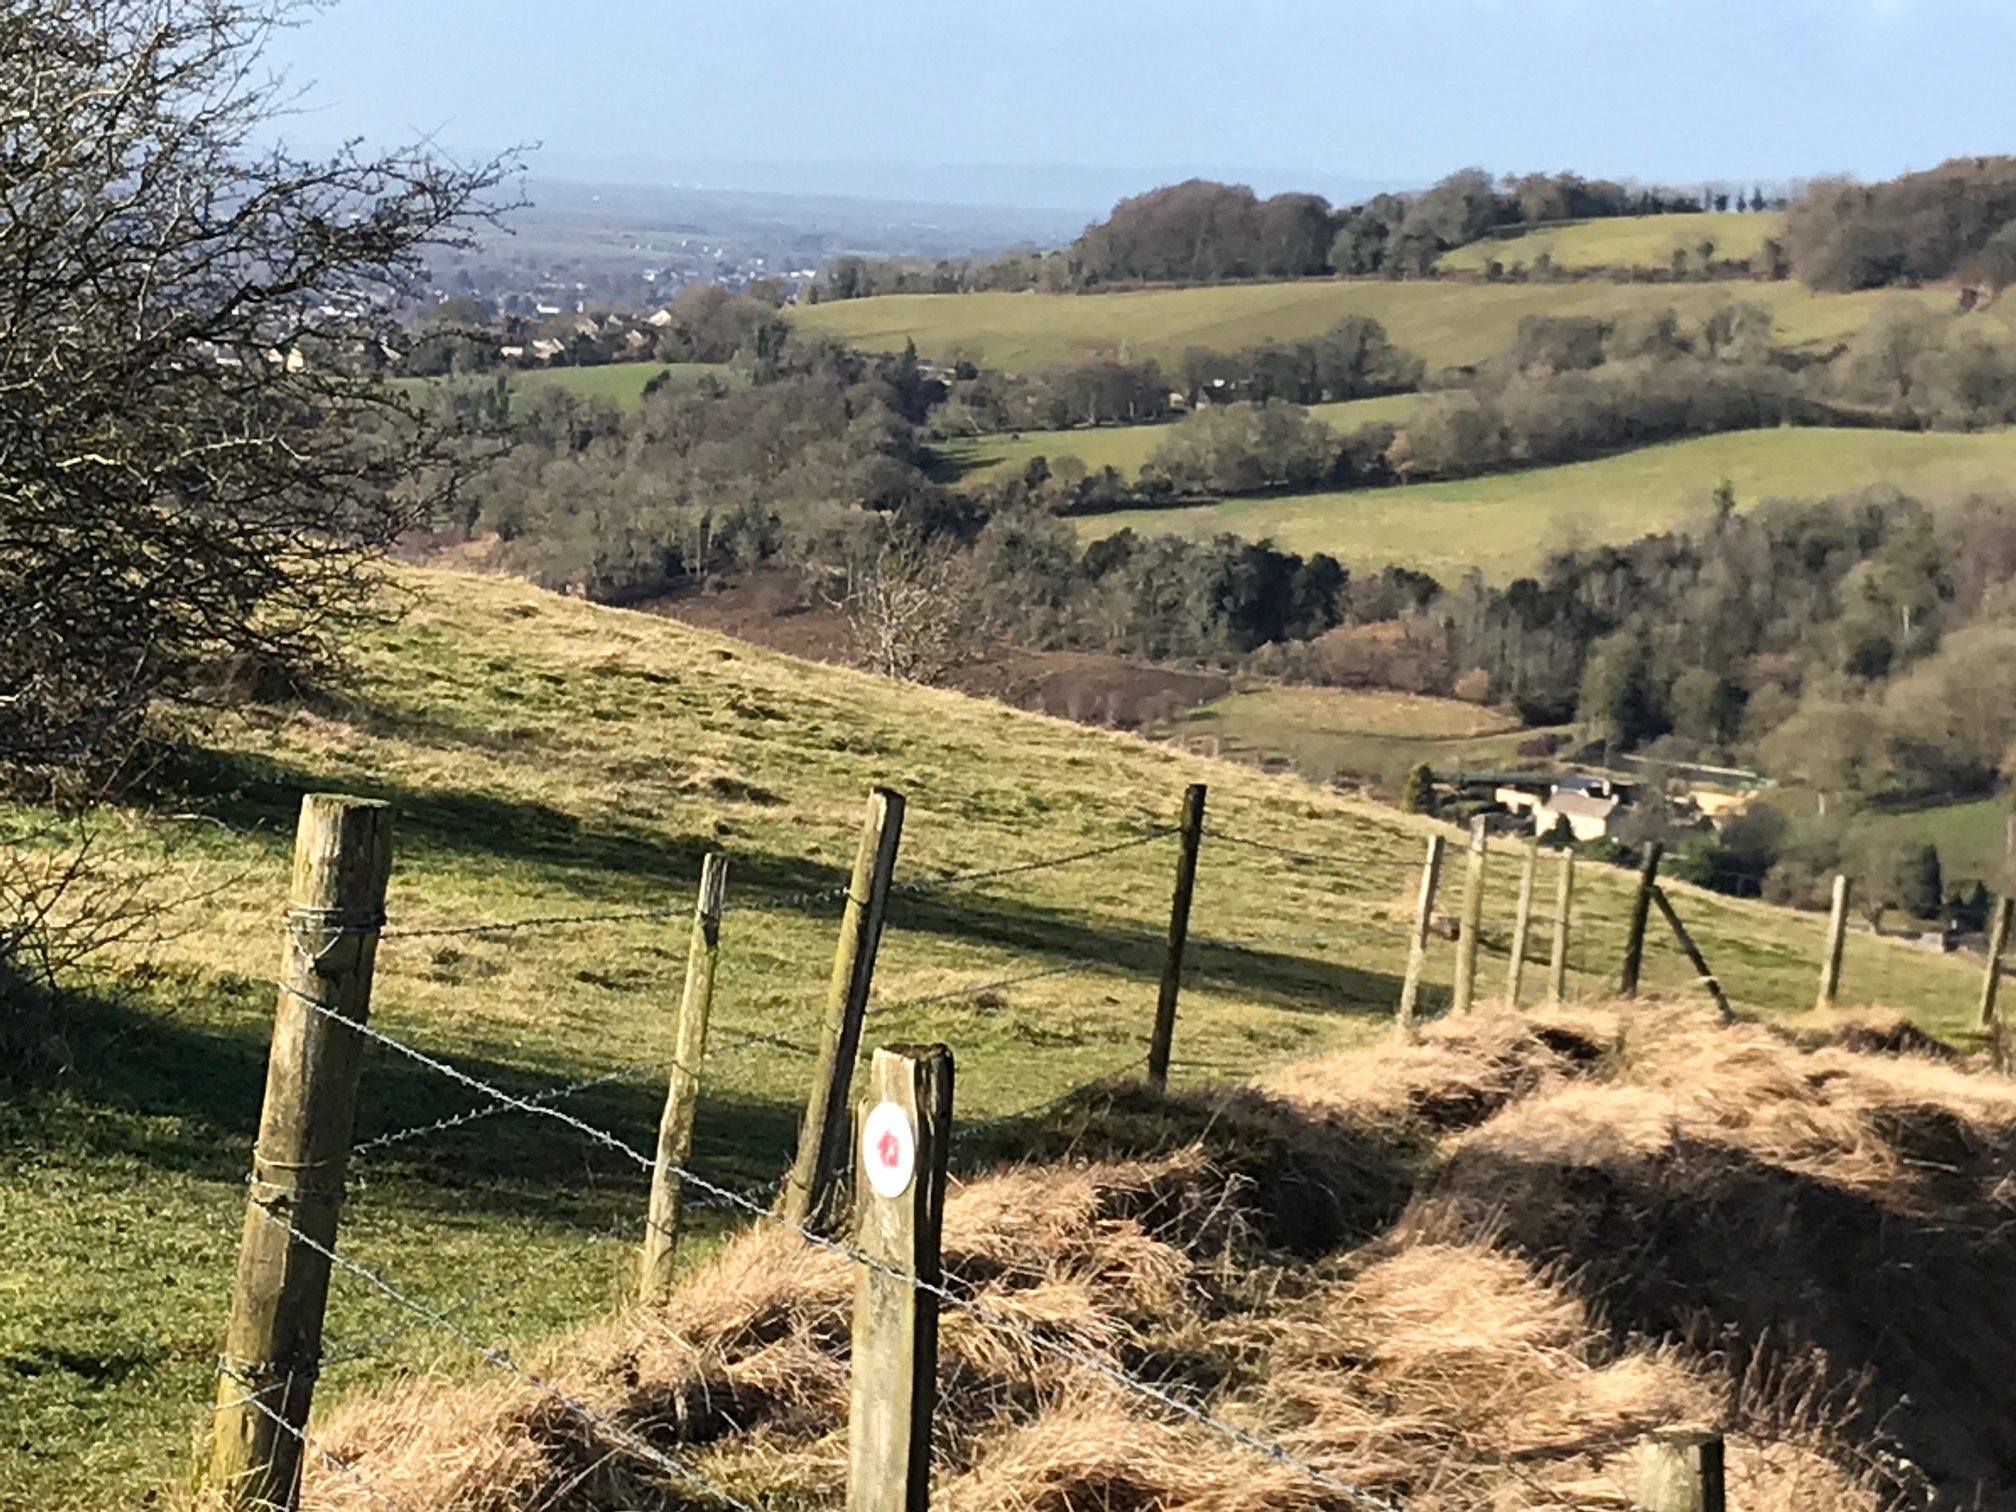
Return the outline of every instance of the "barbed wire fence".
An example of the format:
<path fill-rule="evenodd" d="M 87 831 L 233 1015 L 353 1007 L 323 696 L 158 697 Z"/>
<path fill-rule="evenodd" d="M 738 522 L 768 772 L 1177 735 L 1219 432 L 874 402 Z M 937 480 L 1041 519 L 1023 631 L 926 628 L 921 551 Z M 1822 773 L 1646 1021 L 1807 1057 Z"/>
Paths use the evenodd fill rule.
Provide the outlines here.
<path fill-rule="evenodd" d="M 436 1304 L 339 1250 L 331 1189 L 320 1176 L 484 1121 L 509 1116 L 551 1122 L 637 1168 L 658 1188 L 672 1182 L 682 1199 L 750 1223 L 780 1227 L 808 1244 L 879 1272 L 1043 1353 L 1083 1368 L 1162 1411 L 1295 1471 L 1355 1505 L 1397 1511 L 1398 1503 L 1334 1477 L 1280 1443 L 1215 1416 L 1200 1400 L 1048 1336 L 950 1286 L 902 1274 L 830 1232 L 829 1205 L 813 1200 L 801 1216 L 778 1204 L 776 1181 L 735 1183 L 698 1171 L 690 1158 L 691 1106 L 685 1112 L 687 1142 L 646 1151 L 574 1108 L 592 1094 L 622 1082 L 656 1086 L 702 1075 L 699 1061 L 593 1070 L 559 1086 L 520 1093 L 369 1023 L 365 1012 L 376 945 L 675 921 L 693 912 L 688 906 L 558 912 L 503 919 L 387 925 L 382 904 L 389 849 L 371 895 L 296 898 L 287 918 L 295 955 L 278 985 L 286 1035 L 276 1019 L 275 1067 L 287 1041 L 374 1044 L 473 1100 L 351 1143 L 345 1108 L 339 1149 L 316 1155 L 311 1096 L 280 1108 L 303 1122 L 298 1161 L 267 1151 L 274 1081 L 255 1158 L 232 1329 L 221 1364 L 214 1479 L 232 1505 L 251 1507 L 270 1492 L 292 1507 L 304 1456 L 329 1465 L 377 1504 L 397 1509 L 398 1502 L 310 1435 L 308 1421 L 313 1381 L 327 1368 L 369 1360 L 420 1329 L 442 1336 L 579 1420 L 611 1452 L 631 1456 L 684 1491 L 745 1512 L 755 1509 L 641 1433 L 556 1386 L 464 1320 L 607 1247 L 678 1237 L 676 1218 L 609 1225 L 494 1284 Z M 948 988 L 883 1000 L 870 991 L 889 898 L 915 899 L 1100 861 L 1177 837 L 1194 865 L 1205 837 L 1327 876 L 1340 897 L 1368 901 L 1420 883 L 1423 869 L 1387 859 L 1330 855 L 1203 822 L 1202 788 L 1194 788 L 1184 827 L 1148 824 L 1123 839 L 1009 864 L 895 881 L 893 844 L 865 832 L 855 878 L 846 884 L 715 904 L 710 927 L 703 900 L 691 950 L 670 962 L 687 967 L 690 997 L 696 963 L 712 950 L 721 916 L 796 912 L 842 904 L 840 960 L 865 946 L 869 966 L 840 993 L 838 969 L 819 1045 L 763 1028 L 714 1035 L 707 1054 L 760 1046 L 828 1065 L 871 1015 L 886 1018 L 1063 977 L 1126 976 L 1136 969 L 1111 959 L 1080 956 L 1023 967 Z M 241 1329 L 249 1266 L 299 1267 L 305 1257 L 322 1268 L 353 1280 L 403 1314 L 395 1326 L 323 1349 L 321 1301 L 284 1327 L 268 1315 L 254 1350 Z M 1436 897 L 1432 859 L 1410 925 L 1388 918 L 1309 932 L 1227 937 L 1189 936 L 1190 891 L 1180 880 L 1160 975 L 1171 1019 L 1187 951 L 1253 955 L 1344 946 L 1405 946 L 1425 938 Z M 1145 1044 L 1079 1082 L 1005 1115 L 958 1127 L 958 1141 L 978 1140 L 1040 1116 L 1094 1088 L 1151 1073 L 1156 1047 Z M 339 892 L 362 874 L 343 871 L 341 845 L 307 842 L 309 807 L 304 803 L 302 853 L 324 856 Z M 254 1236 L 269 1228 L 282 1246 L 262 1249 Z M 1295 956 L 1316 974 L 1335 963 Z M 852 1065 L 840 1069 L 840 1097 L 847 1097 Z M 805 1128 L 819 1122 L 816 1085 Z M 1200 1071 L 1243 1068 L 1196 1059 Z"/>
<path fill-rule="evenodd" d="M 1306 1475 L 1312 1482 L 1358 1505 L 1386 1512 L 1400 1512 L 1400 1503 L 1334 1476 L 1276 1440 L 1227 1421 L 1169 1387 L 1143 1379 L 1075 1345 L 1053 1337 L 954 1288 L 897 1270 L 844 1239 L 786 1218 L 758 1198 L 717 1183 L 690 1168 L 678 1167 L 675 1174 L 699 1192 L 756 1224 L 782 1229 L 810 1246 L 862 1266 L 972 1318 L 985 1327 L 1010 1334 L 1033 1351 L 1055 1357 L 1224 1440 Z M 393 1302 L 415 1320 L 407 1328 L 429 1328 L 448 1337 L 489 1366 L 516 1379 L 591 1429 L 609 1449 L 633 1454 L 673 1480 L 739 1512 L 756 1512 L 753 1506 L 629 1426 L 593 1408 L 455 1320 L 470 1299 L 445 1307 L 435 1306 L 299 1228 L 285 1216 L 284 1206 L 253 1200 L 252 1211 L 299 1246 Z M 312 997 L 282 986 L 307 1011 L 489 1099 L 496 1111 L 552 1119 L 651 1172 L 660 1162 L 616 1135 L 567 1112 L 551 1102 L 518 1097 L 384 1032 L 348 1018 Z M 307 1451 L 359 1486 L 374 1502 L 404 1512 L 409 1510 L 357 1469 L 283 1417 L 265 1398 L 276 1388 L 226 1371 L 245 1391 L 216 1410 L 247 1408 L 271 1421 Z M 365 1349 L 391 1342 L 392 1334 L 368 1340 Z M 597 1235 L 589 1243 L 609 1242 L 615 1235 Z"/>

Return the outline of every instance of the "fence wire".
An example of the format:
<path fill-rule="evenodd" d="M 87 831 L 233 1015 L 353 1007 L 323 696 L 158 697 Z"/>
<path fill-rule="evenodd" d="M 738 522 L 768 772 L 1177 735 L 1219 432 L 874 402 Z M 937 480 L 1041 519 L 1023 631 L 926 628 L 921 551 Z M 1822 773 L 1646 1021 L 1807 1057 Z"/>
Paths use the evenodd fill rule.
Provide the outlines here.
<path fill-rule="evenodd" d="M 1088 959 L 1079 959 L 1049 967 L 967 984 L 935 993 L 903 999 L 892 1003 L 870 1002 L 869 1011 L 887 1014 L 975 996 L 1041 980 L 1096 970 L 1106 963 Z"/>
<path fill-rule="evenodd" d="M 1336 853 L 1317 853 L 1208 826 L 1204 838 L 1345 872 L 1363 874 L 1386 874 L 1401 879 L 1419 876 L 1419 863 L 1347 857 Z"/>
<path fill-rule="evenodd" d="M 377 1135 L 356 1144 L 350 1152 L 352 1159 L 385 1148 L 487 1119 L 507 1110 L 493 1103 L 488 1103 L 424 1123 Z M 531 1101 L 540 1104 L 563 1101 L 572 1096 L 628 1077 L 633 1073 L 628 1068 L 594 1075 L 533 1096 Z"/>
<path fill-rule="evenodd" d="M 593 1427 L 607 1439 L 698 1490 L 741 1512 L 757 1512 L 756 1508 L 715 1484 L 711 1479 L 537 1375 L 515 1363 L 503 1350 L 487 1344 L 442 1312 L 409 1295 L 372 1270 L 345 1257 L 304 1232 L 264 1204 L 255 1202 L 252 1206 L 269 1222 L 343 1272 L 354 1276 L 429 1325 L 448 1334 L 490 1365 L 520 1380 Z"/>
<path fill-rule="evenodd" d="M 527 931 L 625 923 L 670 922 L 692 917 L 691 902 L 596 912 L 557 913 L 519 918 L 383 928 L 379 938 L 397 941 L 489 936 Z M 944 876 L 919 878 L 891 885 L 891 893 L 921 893 L 1057 868 L 1123 852 L 1178 833 L 1166 826 L 1126 840 L 1006 866 Z M 785 911 L 845 900 L 851 884 L 842 883 L 769 898 L 727 901 L 723 915 Z"/>
<path fill-rule="evenodd" d="M 669 1166 L 685 1185 L 760 1222 L 785 1228 L 809 1244 L 880 1273 L 994 1328 L 1018 1337 L 1031 1348 L 1073 1364 L 1162 1407 L 1235 1444 L 1299 1472 L 1315 1483 L 1377 1512 L 1403 1512 L 1400 1504 L 1333 1476 L 1274 1441 L 1233 1424 L 1155 1384 L 1144 1381 L 1072 1345 L 1051 1338 L 943 1285 L 926 1282 L 864 1253 L 846 1241 L 821 1234 L 785 1218 L 763 1204 L 681 1166 Z M 663 1452 L 513 1364 L 502 1352 L 486 1345 L 444 1315 L 405 1295 L 366 1268 L 346 1260 L 262 1206 L 260 1212 L 321 1255 L 478 1352 L 490 1364 L 518 1376 L 652 1462 L 728 1502 L 740 1512 L 756 1512 Z M 493 1100 L 521 1112 L 555 1120 L 650 1171 L 655 1158 L 558 1107 L 524 1100 L 365 1024 L 350 1019 L 283 982 L 279 987 L 312 1011 Z"/>
<path fill-rule="evenodd" d="M 254 1393 L 225 1407 L 250 1407 L 268 1419 L 302 1445 L 303 1449 L 319 1458 L 358 1487 L 366 1496 L 389 1512 L 412 1512 L 405 1505 L 383 1491 L 369 1478 L 320 1444 L 302 1429 L 298 1428 Z"/>
<path fill-rule="evenodd" d="M 891 893 L 915 894 L 1059 868 L 1120 853 L 1153 843 L 1179 833 L 1176 827 L 1162 827 L 1125 840 L 1026 862 L 933 878 L 920 878 L 891 885 Z"/>

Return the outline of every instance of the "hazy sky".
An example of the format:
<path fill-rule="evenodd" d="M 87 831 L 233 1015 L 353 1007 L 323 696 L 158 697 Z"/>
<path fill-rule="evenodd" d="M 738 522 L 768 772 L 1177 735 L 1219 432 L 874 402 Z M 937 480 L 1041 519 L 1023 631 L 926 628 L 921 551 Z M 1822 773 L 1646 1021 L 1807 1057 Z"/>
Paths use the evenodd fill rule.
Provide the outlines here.
<path fill-rule="evenodd" d="M 1963 153 L 2016 151 L 2016 5 L 1999 0 L 1154 0 L 364 0 L 342 0 L 277 48 L 316 108 L 296 129 L 303 136 L 432 134 L 458 150 L 540 140 L 539 167 L 572 177 L 709 176 L 709 186 L 863 190 L 866 183 L 957 184 L 948 165 L 1020 165 L 1041 173 L 974 177 L 1034 203 L 1078 204 L 1190 171 L 1242 172 L 1261 188 L 1423 182 L 1473 162 L 1497 171 L 1554 168 L 1683 183 L 1710 177 L 1773 179 L 1839 170 L 1877 177 Z"/>

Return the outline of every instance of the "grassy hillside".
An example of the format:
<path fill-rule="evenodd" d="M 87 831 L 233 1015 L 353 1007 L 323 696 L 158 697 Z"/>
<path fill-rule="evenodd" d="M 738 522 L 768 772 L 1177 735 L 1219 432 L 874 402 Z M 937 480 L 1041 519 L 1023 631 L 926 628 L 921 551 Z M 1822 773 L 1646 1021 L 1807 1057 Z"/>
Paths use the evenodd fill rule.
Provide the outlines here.
<path fill-rule="evenodd" d="M 642 362 L 568 368 L 529 370 L 515 376 L 513 382 L 527 388 L 543 385 L 558 388 L 585 399 L 604 398 L 624 410 L 636 407 L 646 386 L 661 374 L 669 374 L 673 382 L 693 382 L 710 375 L 725 381 L 733 381 L 729 368 L 719 364 Z"/>
<path fill-rule="evenodd" d="M 964 355 L 1005 371 L 1036 371 L 1100 354 L 1176 363 L 1191 345 L 1230 351 L 1270 340 L 1314 337 L 1350 314 L 1382 320 L 1392 339 L 1435 365 L 1469 364 L 1509 349 L 1525 315 L 1604 315 L 1671 308 L 1697 319 L 1734 298 L 1762 300 L 1776 311 L 1781 344 L 1826 344 L 1848 337 L 1888 298 L 1922 298 L 1943 309 L 1951 305 L 1949 293 L 1813 295 L 1797 284 L 1508 284 L 1312 280 L 1090 295 L 1011 293 L 888 296 L 796 308 L 789 313 L 794 325 L 870 350 L 899 351 L 908 338 L 930 359 Z"/>
<path fill-rule="evenodd" d="M 1171 421 L 1158 424 L 1027 431 L 974 438 L 940 445 L 937 449 L 959 468 L 963 477 L 981 481 L 993 475 L 1018 472 L 1039 455 L 1053 462 L 1062 457 L 1076 457 L 1092 472 L 1109 466 L 1132 478 L 1161 444 Z M 1343 434 L 1373 421 L 1402 421 L 1422 401 L 1419 394 L 1403 394 L 1309 406 L 1310 413 Z"/>
<path fill-rule="evenodd" d="M 1945 884 L 1982 882 L 1993 889 L 2015 882 L 2010 872 L 2007 845 L 2008 802 L 1984 799 L 1883 816 L 1875 821 L 1880 827 L 1915 841 L 1928 842 L 1938 847 Z"/>
<path fill-rule="evenodd" d="M 1562 272 L 1608 269 L 1669 270 L 1675 250 L 1686 252 L 1690 266 L 1700 266 L 1699 249 L 1704 242 L 1714 243 L 1714 260 L 1750 260 L 1782 225 L 1783 215 L 1775 212 L 1703 213 L 1596 219 L 1563 226 L 1533 229 L 1513 236 L 1483 240 L 1451 251 L 1439 258 L 1438 268 L 1450 272 L 1482 273 L 1488 261 L 1495 260 L 1508 269 L 1533 266 L 1543 254 Z"/>
<path fill-rule="evenodd" d="M 1284 760 L 1312 780 L 1369 778 L 1396 793 L 1412 766 L 1425 761 L 1439 769 L 1501 767 L 1518 763 L 1518 747 L 1541 734 L 1496 711 L 1453 700 L 1328 688 L 1282 686 L 1235 692 L 1185 716 L 1183 734 L 1216 738 L 1220 755 L 1232 757 L 1247 753 Z"/>
<path fill-rule="evenodd" d="M 77 1009 L 49 1049 L 62 1074 L 0 1070 L 0 1396 L 9 1406 L 0 1507 L 128 1508 L 183 1466 L 205 1418 L 261 1085 L 293 816 L 303 791 L 342 788 L 393 802 L 397 859 L 372 1015 L 383 1030 L 527 1097 L 606 1075 L 565 1107 L 647 1148 L 657 1119 L 693 883 L 708 847 L 731 854 L 730 914 L 694 1164 L 728 1183 L 774 1180 L 793 1141 L 842 883 L 868 785 L 887 782 L 910 795 L 901 876 L 914 883 L 1140 839 L 1173 818 L 1186 782 L 1209 781 L 1214 836 L 1205 843 L 1177 1045 L 1176 1085 L 1188 1088 L 1383 1034 L 1396 992 L 1422 826 L 1309 785 L 1002 708 L 796 661 L 663 620 L 566 601 L 509 581 L 410 573 L 404 618 L 367 640 L 353 687 L 310 710 L 244 709 L 162 781 L 164 810 L 209 821 L 123 819 L 126 844 L 177 839 L 171 892 L 192 899 L 170 936 Z M 1153 843 L 1060 867 L 899 894 L 892 909 L 869 1040 L 944 1039 L 958 1048 L 960 1121 L 997 1119 L 1139 1065 L 1155 996 L 1174 850 Z M 523 1341 L 584 1317 L 616 1296 L 643 1208 L 636 1171 L 548 1121 L 503 1116 L 374 1148 L 352 1166 L 343 1249 L 486 1338 Z M 1680 904 L 1739 1004 L 1789 1010 L 1810 999 L 1817 920 L 1676 888 Z M 467 1358 L 352 1277 L 336 1279 L 323 1403 L 409 1369 L 468 1370 Z M 1963 1033 L 1974 993 L 1970 969 L 1857 935 L 1849 947 L 1848 993 L 1903 1005 L 1936 1029 Z M 467 1112 L 481 1100 L 377 1048 L 367 1056 L 357 1131 L 366 1139 Z M 1592 866 L 1580 908 L 1574 986 L 1597 989 L 1619 956 L 1626 878 Z M 658 909 L 661 919 L 429 936 L 440 925 Z M 1662 940 L 1647 966 L 1654 991 L 1685 991 L 1688 969 Z M 1502 951 L 1513 868 L 1493 872 L 1488 931 Z M 1449 981 L 1449 946 L 1436 943 L 1431 980 Z"/>
<path fill-rule="evenodd" d="M 1700 514 L 1717 483 L 1727 478 L 1745 506 L 1770 497 L 1816 497 L 1881 483 L 1931 493 L 2006 483 L 2016 469 L 2016 430 L 1968 435 L 1859 430 L 1777 429 L 1719 435 L 1663 444 L 1592 462 L 1403 488 L 1236 499 L 1208 505 L 1122 512 L 1082 518 L 1079 527 L 1089 539 L 1127 528 L 1146 534 L 1169 532 L 1202 536 L 1228 531 L 1306 553 L 1327 550 L 1357 569 L 1400 563 L 1452 577 L 1475 565 L 1498 580 L 1532 569 L 1551 548 L 1625 540 L 1684 523 Z"/>

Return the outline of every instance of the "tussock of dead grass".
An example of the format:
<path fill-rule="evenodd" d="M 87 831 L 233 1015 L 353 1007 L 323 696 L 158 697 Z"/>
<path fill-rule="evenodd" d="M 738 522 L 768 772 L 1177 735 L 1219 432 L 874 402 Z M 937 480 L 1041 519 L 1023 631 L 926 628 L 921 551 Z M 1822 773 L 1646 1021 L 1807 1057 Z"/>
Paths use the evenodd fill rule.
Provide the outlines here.
<path fill-rule="evenodd" d="M 1524 1016 L 1488 1012 L 1380 1047 L 1300 1066 L 1213 1102 L 1201 1138 L 1140 1158 L 1072 1159 L 987 1173 L 957 1188 L 947 1208 L 947 1283 L 1018 1325 L 1009 1331 L 948 1311 L 942 1334 L 937 1498 L 957 1512 L 1315 1511 L 1352 1505 L 1334 1489 L 1188 1422 L 1032 1341 L 1054 1340 L 1187 1398 L 1341 1479 L 1422 1512 L 1511 1512 L 1631 1506 L 1638 1440 L 1652 1428 L 1711 1423 L 1729 1431 L 1732 1504 L 1751 1512 L 1878 1512 L 1902 1488 L 1953 1499 L 2011 1493 L 2011 1447 L 1997 1407 L 2016 1343 L 1992 1268 L 2008 1275 L 2009 1156 L 2016 1147 L 2016 1088 L 1926 1055 L 1862 1053 L 1668 1006 Z M 838 1506 L 844 1491 L 850 1267 L 781 1231 L 750 1232 L 686 1280 L 666 1307 L 599 1322 L 539 1363 L 552 1385 L 757 1502 Z M 682 1505 L 682 1496 L 522 1384 L 497 1379 L 469 1386 L 426 1381 L 343 1405 L 319 1431 L 328 1448 L 414 1512 L 583 1512 Z M 1279 1209 L 1308 1202 L 1312 1185 L 1369 1191 L 1400 1171 L 1414 1195 L 1375 1231 L 1325 1256 L 1286 1252 L 1268 1237 L 1293 1229 Z M 345 1510 L 373 1503 L 340 1473 L 311 1466 L 309 1506 Z M 1064 1114 L 1081 1151 L 1099 1144 L 1082 1107 Z M 1171 1127 L 1196 1133 L 1199 1107 L 1171 1106 Z M 1975 1314 L 1971 1337 L 1934 1344 L 1964 1313 Z M 1912 1404 L 1929 1391 L 1939 1421 Z"/>

